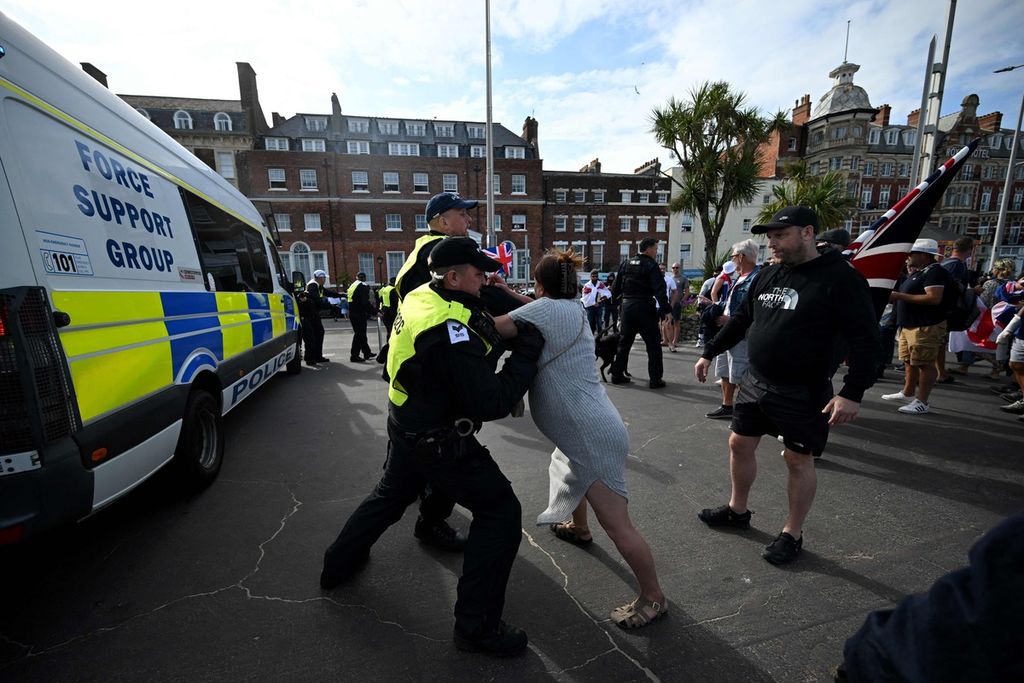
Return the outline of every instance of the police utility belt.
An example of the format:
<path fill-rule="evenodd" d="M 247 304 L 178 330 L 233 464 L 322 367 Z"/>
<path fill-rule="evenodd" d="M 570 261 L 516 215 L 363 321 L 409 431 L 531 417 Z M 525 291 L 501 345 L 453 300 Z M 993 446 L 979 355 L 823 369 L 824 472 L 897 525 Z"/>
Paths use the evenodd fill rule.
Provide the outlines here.
<path fill-rule="evenodd" d="M 389 420 L 395 431 L 411 446 L 414 453 L 417 457 L 429 462 L 435 462 L 446 459 L 460 460 L 465 454 L 463 444 L 463 440 L 479 431 L 481 425 L 468 418 L 457 418 L 451 426 L 437 428 L 423 432 L 404 432 L 394 420 Z"/>

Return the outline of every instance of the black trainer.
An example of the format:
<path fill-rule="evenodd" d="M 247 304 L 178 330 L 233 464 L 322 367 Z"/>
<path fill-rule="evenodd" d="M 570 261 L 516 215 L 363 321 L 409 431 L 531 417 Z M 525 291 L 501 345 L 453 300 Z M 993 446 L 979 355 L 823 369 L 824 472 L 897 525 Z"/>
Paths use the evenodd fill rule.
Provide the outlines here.
<path fill-rule="evenodd" d="M 699 519 L 712 527 L 717 527 L 728 526 L 740 529 L 749 529 L 752 511 L 748 510 L 742 514 L 735 513 L 727 504 L 713 509 L 703 509 L 698 515 Z"/>
<path fill-rule="evenodd" d="M 773 565 L 781 565 L 791 562 L 796 559 L 802 548 L 802 535 L 800 539 L 795 539 L 788 533 L 782 531 L 773 542 L 766 547 L 762 554 L 763 558 Z"/>
<path fill-rule="evenodd" d="M 427 523 L 421 516 L 416 522 L 414 534 L 417 539 L 424 543 L 449 552 L 458 552 L 463 550 L 466 542 L 466 537 L 460 532 L 452 527 L 444 520 L 434 523 Z"/>
<path fill-rule="evenodd" d="M 471 637 L 460 634 L 457 627 L 453 630 L 453 640 L 456 648 L 463 651 L 480 653 L 498 657 L 510 657 L 518 655 L 526 650 L 528 643 L 528 636 L 523 630 L 500 621 L 497 629 L 489 633 Z"/>
<path fill-rule="evenodd" d="M 630 383 L 631 379 L 625 375 L 614 375 L 613 373 L 611 380 L 612 384 L 618 385 Z"/>
<path fill-rule="evenodd" d="M 705 414 L 705 417 L 712 419 L 731 419 L 733 416 L 733 406 L 728 406 L 722 405 L 717 409 Z"/>
<path fill-rule="evenodd" d="M 324 357 L 322 357 L 317 359 L 318 364 L 319 363 L 330 363 L 331 359 Z"/>
<path fill-rule="evenodd" d="M 666 382 L 661 379 L 653 379 L 649 381 L 649 388 L 654 389 L 658 389 L 666 387 Z"/>
<path fill-rule="evenodd" d="M 363 567 L 370 560 L 368 551 L 365 555 L 357 558 L 343 567 L 329 567 L 326 557 L 320 577 L 320 585 L 322 589 L 327 590 L 332 589 L 353 575 Z"/>

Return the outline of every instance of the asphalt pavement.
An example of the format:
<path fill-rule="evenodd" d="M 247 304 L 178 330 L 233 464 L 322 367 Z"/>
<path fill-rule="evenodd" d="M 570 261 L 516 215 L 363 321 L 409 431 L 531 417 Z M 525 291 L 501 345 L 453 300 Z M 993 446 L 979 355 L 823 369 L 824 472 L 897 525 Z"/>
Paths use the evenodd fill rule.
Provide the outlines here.
<path fill-rule="evenodd" d="M 870 390 L 856 423 L 835 429 L 818 468 L 818 495 L 806 525 L 804 551 L 794 565 L 778 568 L 763 561 L 760 551 L 780 530 L 786 511 L 785 467 L 777 440 L 763 439 L 750 507 L 755 511 L 750 531 L 712 531 L 695 514 L 728 500 L 727 423 L 702 417 L 719 403 L 719 387 L 699 384 L 691 377 L 698 350 L 689 345 L 665 356 L 667 389 L 648 390 L 643 345 L 635 345 L 629 366 L 636 383 L 607 387 L 632 435 L 627 470 L 631 516 L 652 547 L 671 610 L 668 617 L 636 632 L 623 632 L 608 620 L 608 612 L 635 596 L 630 571 L 595 521 L 595 543 L 583 550 L 558 540 L 533 520 L 546 507 L 550 445 L 527 416 L 487 424 L 481 433 L 523 504 L 523 537 L 507 592 L 505 619 L 529 632 L 530 648 L 522 657 L 502 661 L 457 651 L 451 646 L 452 612 L 461 557 L 426 548 L 413 538 L 414 509 L 381 538 L 363 572 L 329 593 L 318 588 L 322 552 L 379 476 L 385 453 L 386 388 L 375 363 L 348 363 L 348 324 L 327 322 L 326 354 L 335 361 L 292 377 L 280 374 L 227 417 L 227 455 L 220 478 L 203 493 L 184 497 L 159 475 L 116 504 L 80 524 L 0 555 L 0 681 L 328 681 L 333 680 L 828 681 L 844 645 L 870 611 L 890 606 L 966 562 L 967 549 L 989 528 L 1024 506 L 1024 424 L 1003 413 L 982 372 L 934 390 L 930 415 L 904 416 L 877 396 L 899 387 L 892 378 Z M 470 515 L 458 507 L 452 522 L 466 530 Z"/>

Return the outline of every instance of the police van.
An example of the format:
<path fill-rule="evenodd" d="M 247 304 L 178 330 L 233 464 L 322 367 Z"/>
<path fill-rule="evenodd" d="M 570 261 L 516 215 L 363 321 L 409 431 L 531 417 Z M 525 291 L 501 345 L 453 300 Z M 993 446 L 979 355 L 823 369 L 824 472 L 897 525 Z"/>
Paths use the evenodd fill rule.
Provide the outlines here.
<path fill-rule="evenodd" d="M 163 466 L 173 466 L 190 486 L 208 485 L 220 470 L 224 448 L 222 417 L 282 369 L 297 374 L 301 364 L 298 309 L 273 244 L 258 212 L 239 192 L 134 109 L 0 13 L 0 544 L 11 543 L 63 523 L 81 519 L 125 494 Z"/>

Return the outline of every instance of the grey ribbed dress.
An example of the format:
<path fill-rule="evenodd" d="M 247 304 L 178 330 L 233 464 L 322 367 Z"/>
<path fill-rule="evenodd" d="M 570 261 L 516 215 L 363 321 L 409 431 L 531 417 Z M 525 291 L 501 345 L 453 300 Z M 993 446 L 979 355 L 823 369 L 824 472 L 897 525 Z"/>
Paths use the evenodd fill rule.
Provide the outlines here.
<path fill-rule="evenodd" d="M 578 300 L 541 298 L 509 313 L 510 318 L 532 322 L 544 336 L 545 344 L 538 362 L 540 369 L 529 392 L 530 411 L 538 429 L 556 445 L 549 468 L 549 505 L 536 519 L 539 526 L 567 520 L 592 484 L 599 479 L 614 492 L 626 497 L 624 470 L 629 447 L 628 433 L 616 408 L 611 402 L 599 380 L 594 353 L 594 338 L 587 323 L 585 311 Z"/>

